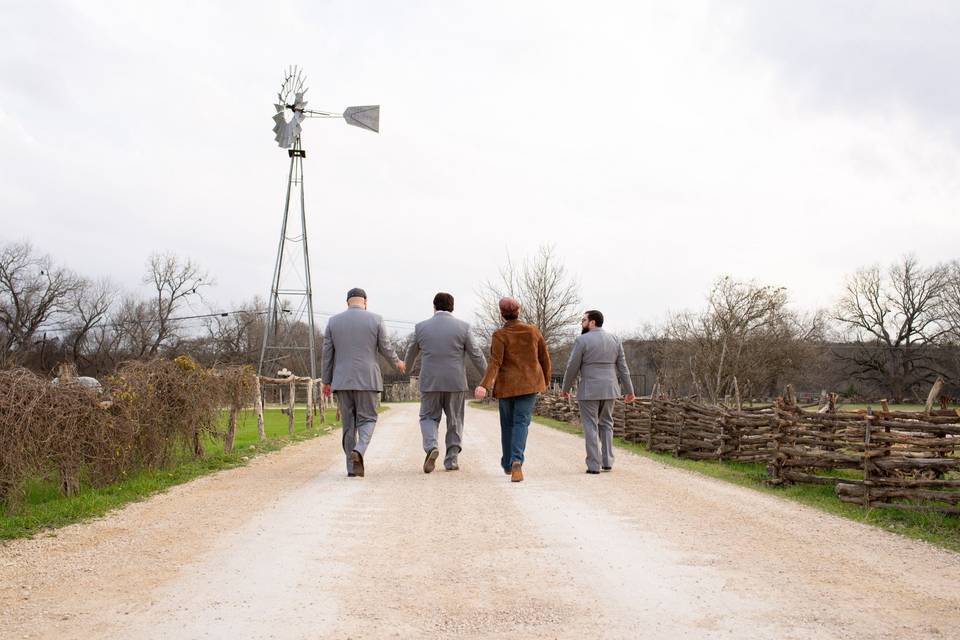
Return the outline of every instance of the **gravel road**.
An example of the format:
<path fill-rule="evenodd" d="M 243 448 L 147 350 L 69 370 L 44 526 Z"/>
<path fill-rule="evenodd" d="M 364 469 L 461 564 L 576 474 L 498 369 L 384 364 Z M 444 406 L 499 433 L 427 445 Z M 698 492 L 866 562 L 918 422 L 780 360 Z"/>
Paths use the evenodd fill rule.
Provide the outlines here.
<path fill-rule="evenodd" d="M 620 451 L 612 474 L 585 475 L 581 439 L 533 424 L 527 448 L 526 481 L 512 485 L 499 468 L 499 431 L 496 413 L 468 408 L 461 471 L 423 474 L 416 404 L 398 404 L 383 414 L 367 455 L 367 478 L 345 478 L 338 433 L 302 443 L 253 460 L 248 466 L 205 477 L 88 523 L 0 546 L 0 638 L 486 638 L 500 633 L 519 638 L 960 638 L 960 555 Z"/>

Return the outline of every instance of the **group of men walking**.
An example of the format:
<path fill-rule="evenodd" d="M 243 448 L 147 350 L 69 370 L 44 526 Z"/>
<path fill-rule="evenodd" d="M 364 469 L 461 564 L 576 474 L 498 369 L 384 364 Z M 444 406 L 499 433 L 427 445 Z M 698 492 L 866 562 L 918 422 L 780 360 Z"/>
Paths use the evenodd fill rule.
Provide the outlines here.
<path fill-rule="evenodd" d="M 420 357 L 420 428 L 425 455 L 423 472 L 434 472 L 439 456 L 439 424 L 446 417 L 443 466 L 448 471 L 458 471 L 463 434 L 465 405 L 469 391 L 465 363 L 468 358 L 485 376 L 473 394 L 478 400 L 491 391 L 500 403 L 503 455 L 500 464 L 513 481 L 521 481 L 527 430 L 537 394 L 550 384 L 550 361 L 543 338 L 534 326 L 519 322 L 520 303 L 508 297 L 499 301 L 504 327 L 494 333 L 489 364 L 477 345 L 469 324 L 453 316 L 454 298 L 450 293 L 437 293 L 433 300 L 434 315 L 416 325 L 411 346 L 402 360 L 391 346 L 382 317 L 367 310 L 367 293 L 361 288 L 352 288 L 347 294 L 347 310 L 330 318 L 325 331 L 321 368 L 324 395 L 336 394 L 343 426 L 342 442 L 348 477 L 365 476 L 365 455 L 377 422 L 376 404 L 383 385 L 377 357 L 378 352 L 401 371 L 412 370 Z M 622 345 L 617 337 L 603 330 L 603 314 L 594 310 L 585 312 L 581 320 L 582 334 L 576 339 L 566 368 L 561 389 L 566 398 L 578 380 L 577 395 L 586 443 L 586 473 L 596 474 L 613 468 L 613 402 L 622 396 L 628 403 L 635 398 Z"/>

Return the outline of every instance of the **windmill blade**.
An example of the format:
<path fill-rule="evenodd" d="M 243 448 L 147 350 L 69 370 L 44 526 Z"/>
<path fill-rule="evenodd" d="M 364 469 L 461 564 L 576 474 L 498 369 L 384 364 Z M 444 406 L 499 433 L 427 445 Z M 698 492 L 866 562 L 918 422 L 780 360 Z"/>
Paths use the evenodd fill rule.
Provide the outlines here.
<path fill-rule="evenodd" d="M 379 132 L 379 125 L 380 105 L 368 105 L 366 106 L 352 106 L 347 108 L 343 113 L 343 117 L 348 124 L 369 130 L 375 132 Z"/>

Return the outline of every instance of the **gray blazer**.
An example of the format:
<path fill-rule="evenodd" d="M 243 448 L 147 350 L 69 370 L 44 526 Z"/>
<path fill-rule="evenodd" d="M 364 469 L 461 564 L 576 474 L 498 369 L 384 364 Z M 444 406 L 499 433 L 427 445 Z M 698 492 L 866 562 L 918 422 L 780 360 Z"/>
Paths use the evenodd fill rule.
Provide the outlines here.
<path fill-rule="evenodd" d="M 486 361 L 481 351 L 474 342 L 469 324 L 454 317 L 449 311 L 438 311 L 431 318 L 416 324 L 413 343 L 406 353 L 406 367 L 410 372 L 419 353 L 421 359 L 419 385 L 421 392 L 452 392 L 467 391 L 468 387 L 465 368 L 465 358 L 469 357 L 481 373 L 486 370 Z"/>
<path fill-rule="evenodd" d="M 634 393 L 623 348 L 618 337 L 606 332 L 601 326 L 577 337 L 567 365 L 562 385 L 562 391 L 570 391 L 579 374 L 580 380 L 577 392 L 577 400 L 595 400 L 612 399 Z"/>
<path fill-rule="evenodd" d="M 387 341 L 388 335 L 381 316 L 366 310 L 361 306 L 351 306 L 345 311 L 330 318 L 326 327 L 322 354 L 321 377 L 324 383 L 332 384 L 332 390 L 383 391 L 382 375 L 377 360 L 378 351 L 391 362 L 396 362 L 398 357 Z"/>

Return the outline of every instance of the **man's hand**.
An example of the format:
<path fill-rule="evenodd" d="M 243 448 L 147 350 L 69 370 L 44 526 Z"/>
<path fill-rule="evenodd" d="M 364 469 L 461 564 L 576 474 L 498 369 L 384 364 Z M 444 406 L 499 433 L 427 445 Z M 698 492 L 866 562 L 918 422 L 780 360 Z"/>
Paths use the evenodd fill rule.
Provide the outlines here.
<path fill-rule="evenodd" d="M 322 392 L 324 396 L 328 398 L 332 396 L 332 389 L 331 384 L 323 384 L 322 387 Z"/>
<path fill-rule="evenodd" d="M 561 391 L 561 397 L 568 400 L 570 397 L 570 392 L 568 391 Z"/>
<path fill-rule="evenodd" d="M 398 359 L 396 363 L 396 366 L 403 374 L 406 370 L 406 365 L 404 361 Z"/>
<path fill-rule="evenodd" d="M 631 393 L 624 396 L 624 402 L 627 403 L 631 403 L 636 399 L 636 395 Z"/>
<path fill-rule="evenodd" d="M 474 396 L 476 400 L 481 400 L 487 396 L 487 390 L 482 386 L 477 386 L 474 392 Z"/>

